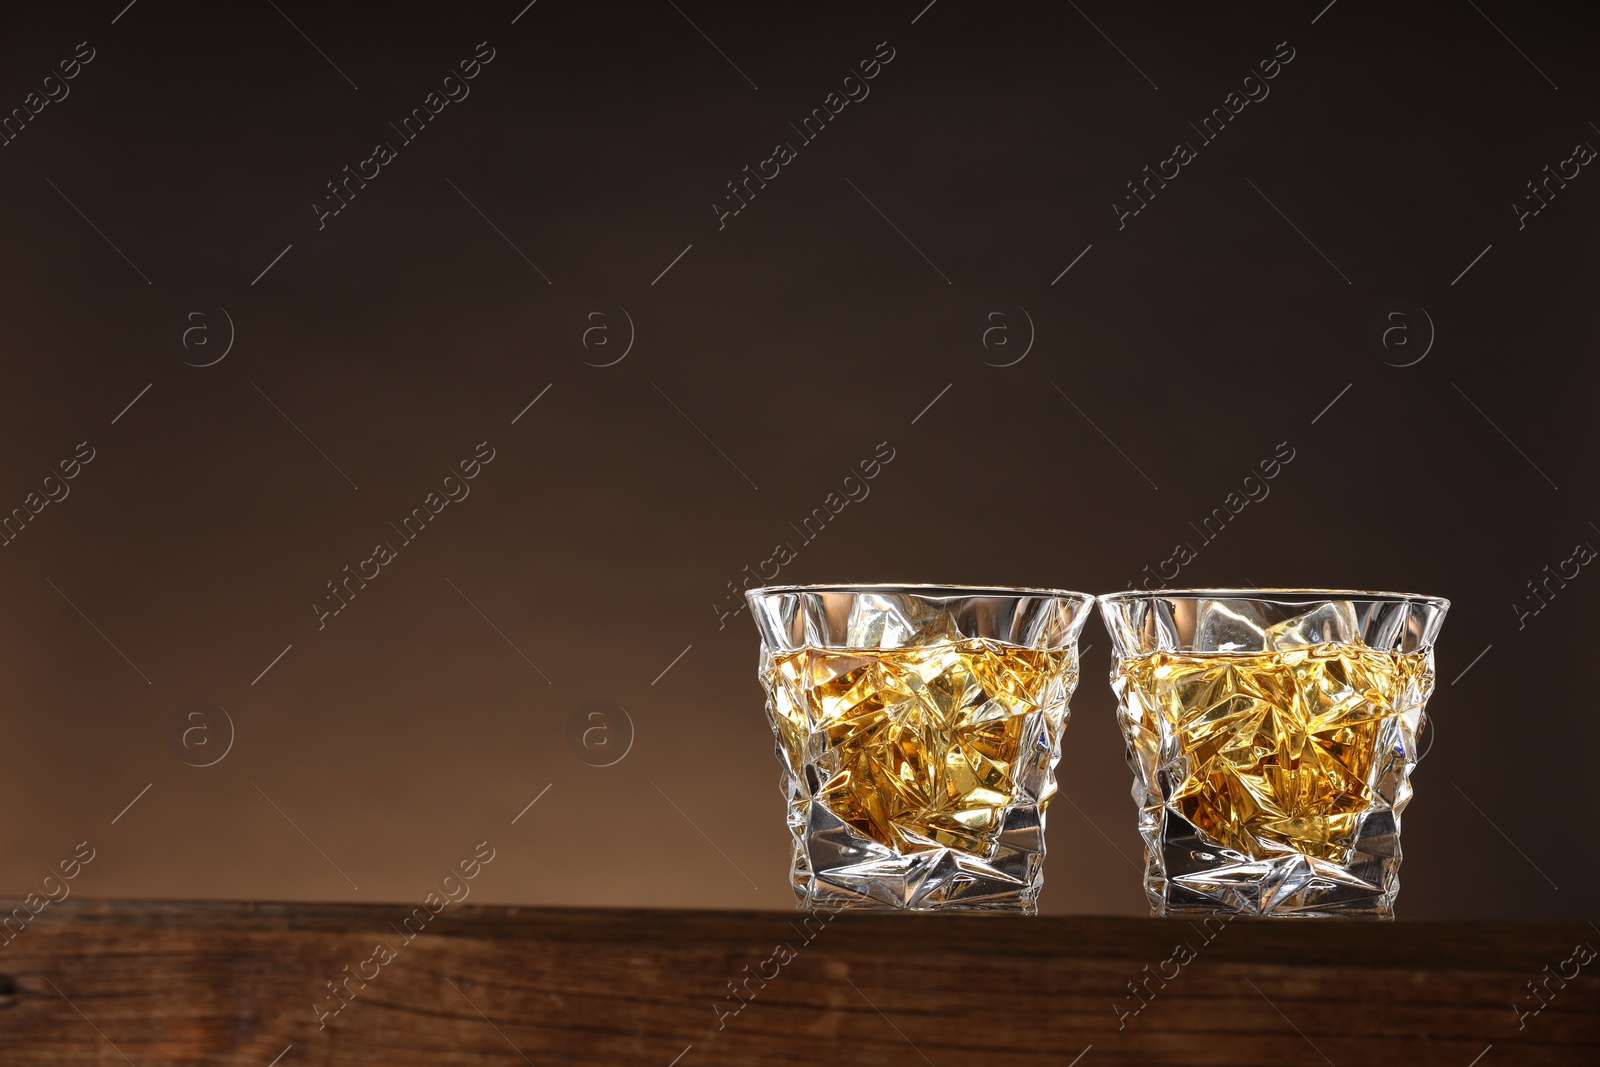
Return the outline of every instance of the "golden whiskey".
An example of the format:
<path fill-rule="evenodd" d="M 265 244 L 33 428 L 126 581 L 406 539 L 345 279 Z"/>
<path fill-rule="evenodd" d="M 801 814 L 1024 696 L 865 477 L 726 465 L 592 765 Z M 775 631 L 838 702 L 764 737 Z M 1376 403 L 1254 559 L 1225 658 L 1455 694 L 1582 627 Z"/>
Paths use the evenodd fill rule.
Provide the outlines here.
<path fill-rule="evenodd" d="M 1166 803 L 1216 845 L 1258 861 L 1294 853 L 1336 863 L 1348 863 L 1363 816 L 1379 804 L 1393 803 L 1385 739 L 1402 716 L 1410 738 L 1421 728 L 1422 704 L 1432 686 L 1431 653 L 1381 651 L 1352 643 L 1331 643 L 1301 648 L 1262 652 L 1156 652 L 1119 660 L 1116 683 L 1124 698 L 1124 727 L 1134 748 L 1159 754 Z"/>
<path fill-rule="evenodd" d="M 899 648 L 846 650 L 807 647 L 773 654 L 765 677 L 780 748 L 794 775 L 813 778 L 811 798 L 862 836 L 902 854 L 945 848 L 980 857 L 994 853 L 1007 809 L 1019 803 L 1043 805 L 1056 790 L 1052 772 L 1068 700 L 1077 680 L 1076 656 L 1071 649 L 1029 649 L 986 639 L 950 637 Z"/>

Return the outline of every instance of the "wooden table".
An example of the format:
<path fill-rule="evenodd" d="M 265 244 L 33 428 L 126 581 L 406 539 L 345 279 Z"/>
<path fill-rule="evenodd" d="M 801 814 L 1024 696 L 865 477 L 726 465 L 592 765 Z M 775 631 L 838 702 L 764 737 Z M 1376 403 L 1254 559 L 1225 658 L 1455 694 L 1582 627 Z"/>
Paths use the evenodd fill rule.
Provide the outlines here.
<path fill-rule="evenodd" d="M 70 900 L 0 934 L 0 1065 L 29 1065 L 452 1065 L 889 1065 L 1334 1064 L 1474 1065 L 1600 1063 L 1600 959 L 1580 964 L 1600 935 L 1591 925 L 1452 924 L 1301 921 L 1191 923 L 1148 919 L 846 914 L 805 920 L 803 914 L 447 906 L 438 914 L 408 907 Z"/>

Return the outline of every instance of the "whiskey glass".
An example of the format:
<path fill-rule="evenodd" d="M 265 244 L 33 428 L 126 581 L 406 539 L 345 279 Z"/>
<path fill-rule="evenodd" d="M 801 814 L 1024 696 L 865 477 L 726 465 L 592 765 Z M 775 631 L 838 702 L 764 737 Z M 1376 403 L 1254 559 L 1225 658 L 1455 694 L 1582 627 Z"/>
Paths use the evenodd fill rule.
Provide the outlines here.
<path fill-rule="evenodd" d="M 841 585 L 753 589 L 746 596 L 761 637 L 760 672 L 777 749 L 792 845 L 791 880 L 801 908 L 830 910 L 842 908 L 1006 910 L 1034 914 L 1043 879 L 1045 809 L 1056 788 L 1054 772 L 1078 670 L 1076 641 L 1095 599 L 1091 595 L 1061 590 L 915 585 Z"/>
<path fill-rule="evenodd" d="M 1440 598 L 1398 593 L 1286 589 L 1132 591 L 1099 598 L 1101 614 L 1114 642 L 1112 676 L 1146 854 L 1145 889 L 1154 914 L 1224 913 L 1269 916 L 1361 915 L 1392 919 L 1399 883 L 1401 815 L 1412 794 L 1409 778 L 1418 759 L 1417 739 L 1434 684 L 1433 645 L 1450 603 Z"/>

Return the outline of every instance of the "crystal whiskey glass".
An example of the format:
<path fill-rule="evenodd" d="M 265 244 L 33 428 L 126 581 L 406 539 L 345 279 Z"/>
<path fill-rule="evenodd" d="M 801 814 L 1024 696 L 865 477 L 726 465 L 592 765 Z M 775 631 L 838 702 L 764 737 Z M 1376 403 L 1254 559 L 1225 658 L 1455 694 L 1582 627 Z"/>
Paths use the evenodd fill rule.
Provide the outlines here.
<path fill-rule="evenodd" d="M 1056 789 L 1054 772 L 1078 670 L 1076 642 L 1094 599 L 1086 594 L 1053 590 L 871 585 L 764 588 L 746 593 L 762 638 L 761 675 L 776 741 L 793 850 L 791 880 L 802 908 L 989 909 L 1034 913 L 1043 878 L 1045 808 Z"/>
<path fill-rule="evenodd" d="M 1100 610 L 1114 644 L 1112 676 L 1146 851 L 1146 892 L 1156 915 L 1222 912 L 1263 916 L 1392 915 L 1399 886 L 1401 815 L 1411 796 L 1410 776 L 1418 758 L 1416 741 L 1434 683 L 1433 645 L 1449 605 L 1446 600 L 1409 594 L 1273 589 L 1131 592 L 1100 597 Z"/>

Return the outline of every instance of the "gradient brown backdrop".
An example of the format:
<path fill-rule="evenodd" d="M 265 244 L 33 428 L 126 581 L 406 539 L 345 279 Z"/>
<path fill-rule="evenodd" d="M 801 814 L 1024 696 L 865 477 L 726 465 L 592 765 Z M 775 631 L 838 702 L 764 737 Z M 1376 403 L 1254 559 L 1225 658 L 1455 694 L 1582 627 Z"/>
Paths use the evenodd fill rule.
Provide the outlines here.
<path fill-rule="evenodd" d="M 1596 635 L 1588 569 L 1536 602 L 1526 587 L 1600 536 L 1593 449 L 1594 249 L 1600 181 L 1586 166 L 1520 229 L 1511 204 L 1580 142 L 1600 144 L 1594 67 L 1576 7 L 1493 4 L 1016 5 L 580 4 L 565 0 L 338 10 L 303 4 L 220 6 L 114 2 L 4 17 L 0 108 L 13 109 L 86 40 L 95 58 L 0 151 L 1 509 L 17 508 L 85 440 L 96 458 L 0 552 L 4 663 L 0 729 L 0 893 L 25 894 L 82 839 L 97 850 L 76 895 L 418 901 L 482 839 L 498 851 L 472 888 L 476 901 L 789 908 L 782 809 L 747 613 L 720 625 L 714 605 L 782 540 L 799 548 L 781 581 L 935 581 L 1123 589 L 1188 541 L 1198 552 L 1176 584 L 1326 585 L 1413 590 L 1453 599 L 1439 652 L 1438 728 L 1405 819 L 1404 916 L 1588 918 L 1595 875 L 1590 761 L 1599 737 L 1585 675 Z M 1107 640 L 1094 620 L 1050 819 L 1047 912 L 1143 912 L 1130 780 L 1112 717 Z M 311 606 L 484 440 L 495 459 L 323 629 Z M 568 741 L 574 709 L 599 699 L 625 707 L 635 730 L 625 759 L 595 768 Z M 169 738 L 175 710 L 196 699 L 225 707 L 237 732 L 226 759 L 198 769 Z M 482 41 L 495 57 L 411 144 L 391 130 Z M 811 145 L 791 129 L 883 42 L 895 56 Z M 1282 42 L 1295 56 L 1211 144 L 1190 130 Z M 882 441 L 895 458 L 812 542 L 792 531 Z M 1296 458 L 1208 544 L 1193 531 L 1283 441 Z M 1111 204 L 1185 139 L 1199 156 L 1120 229 Z M 720 230 L 713 204 L 782 140 L 799 155 Z M 314 205 L 382 139 L 398 156 L 319 231 Z M 1373 348 L 1368 319 L 1394 300 L 1424 307 L 1437 335 L 1425 359 L 1427 326 L 1410 312 L 1410 350 Z M 578 342 L 600 308 L 613 348 Z"/>

